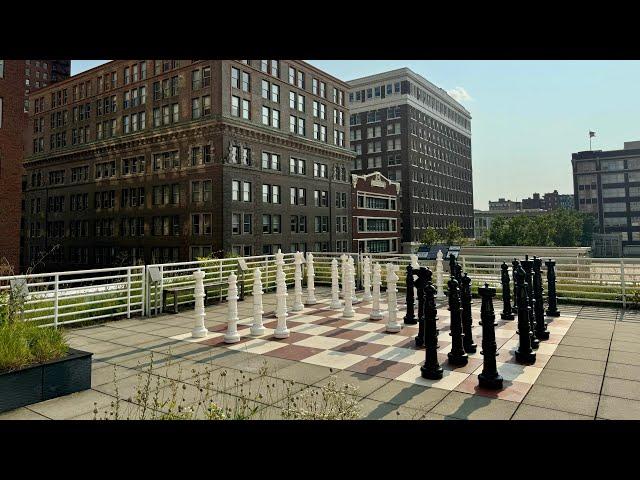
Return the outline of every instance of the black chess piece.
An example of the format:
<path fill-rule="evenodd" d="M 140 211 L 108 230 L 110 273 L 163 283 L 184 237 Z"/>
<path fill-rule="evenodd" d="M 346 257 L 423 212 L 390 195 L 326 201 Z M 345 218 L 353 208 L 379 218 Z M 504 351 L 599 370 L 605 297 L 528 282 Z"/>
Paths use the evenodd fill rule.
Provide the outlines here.
<path fill-rule="evenodd" d="M 472 280 L 466 273 L 462 276 L 461 291 L 462 317 L 463 339 L 463 344 L 465 352 L 470 353 L 475 353 L 477 350 L 477 345 L 473 342 L 472 327 L 472 295 L 471 288 Z"/>
<path fill-rule="evenodd" d="M 437 356 L 438 340 L 438 330 L 436 324 L 436 320 L 437 312 L 435 299 L 436 289 L 433 285 L 430 276 L 424 289 L 425 304 L 424 327 L 425 362 L 421 369 L 421 376 L 426 379 L 437 380 L 443 378 L 443 368 L 439 365 Z"/>
<path fill-rule="evenodd" d="M 547 323 L 545 322 L 544 311 L 543 295 L 542 274 L 541 270 L 542 264 L 542 260 L 539 258 L 534 256 L 533 265 L 534 279 L 533 277 L 535 308 L 535 336 L 540 340 L 549 340 L 549 332 L 547 328 Z"/>
<path fill-rule="evenodd" d="M 420 267 L 417 273 L 418 278 L 415 283 L 417 289 L 418 301 L 418 320 L 419 330 L 415 340 L 416 347 L 420 348 L 420 347 L 424 346 L 424 335 L 425 313 L 425 301 L 424 290 L 428 282 L 431 282 L 432 272 L 427 267 Z"/>
<path fill-rule="evenodd" d="M 456 260 L 455 256 L 451 253 L 449 253 L 449 264 L 450 276 L 455 278 L 456 274 Z"/>
<path fill-rule="evenodd" d="M 546 312 L 546 316 L 556 317 L 560 316 L 560 312 L 557 308 L 556 278 L 556 270 L 555 268 L 556 262 L 550 258 L 545 264 L 547 267 L 548 303 L 548 308 Z"/>
<path fill-rule="evenodd" d="M 455 277 L 458 282 L 459 285 L 461 285 L 462 279 L 462 266 L 458 263 L 456 263 L 455 270 Z"/>
<path fill-rule="evenodd" d="M 492 299 L 496 294 L 496 288 L 490 288 L 486 282 L 484 287 L 479 288 L 478 292 L 481 298 L 481 314 L 483 329 L 482 342 L 483 370 L 478 377 L 480 387 L 490 389 L 499 390 L 503 388 L 503 379 L 498 373 L 496 360 L 497 352 L 497 347 L 495 333 L 496 322 Z"/>
<path fill-rule="evenodd" d="M 508 270 L 508 266 L 505 261 L 501 266 L 502 300 L 503 298 L 503 310 L 501 314 L 501 319 L 506 320 L 513 320 L 514 316 L 511 305 L 510 293 L 510 279 Z"/>
<path fill-rule="evenodd" d="M 533 294 L 533 272 L 532 268 L 533 262 L 529 259 L 528 255 L 525 255 L 525 260 L 521 262 L 521 264 L 526 274 L 525 281 L 527 293 L 527 297 L 529 309 L 529 330 L 531 334 L 531 345 L 534 350 L 538 349 L 540 341 L 535 334 L 535 300 Z"/>
<path fill-rule="evenodd" d="M 512 276 L 514 292 L 513 293 L 513 297 L 514 302 L 513 307 L 513 311 L 517 312 L 518 306 L 518 301 L 519 295 L 517 290 L 516 273 L 517 270 L 520 265 L 520 263 L 515 257 L 512 262 Z"/>
<path fill-rule="evenodd" d="M 456 366 L 465 366 L 468 362 L 468 356 L 465 352 L 463 342 L 463 337 L 461 313 L 460 294 L 458 282 L 455 278 L 450 278 L 448 284 L 450 319 L 450 335 L 452 338 L 452 346 L 451 350 L 448 354 L 449 363 Z"/>
<path fill-rule="evenodd" d="M 535 363 L 536 355 L 532 348 L 531 341 L 531 336 L 529 318 L 529 309 L 527 289 L 527 285 L 525 281 L 526 274 L 521 264 L 516 271 L 516 281 L 518 285 L 519 300 L 518 301 L 518 326 L 519 344 L 515 354 L 517 362 L 528 364 Z"/>
<path fill-rule="evenodd" d="M 414 274 L 416 273 L 411 265 L 407 265 L 406 270 L 407 273 L 406 278 L 406 305 L 407 311 L 404 317 L 404 324 L 410 324 L 412 325 L 417 323 L 415 316 L 414 307 L 415 300 L 414 295 Z"/>

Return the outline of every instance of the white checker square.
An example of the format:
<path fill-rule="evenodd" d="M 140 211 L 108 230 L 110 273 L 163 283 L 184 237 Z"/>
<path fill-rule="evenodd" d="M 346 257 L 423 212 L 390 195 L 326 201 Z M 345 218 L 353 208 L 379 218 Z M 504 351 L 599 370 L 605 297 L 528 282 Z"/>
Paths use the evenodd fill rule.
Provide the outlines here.
<path fill-rule="evenodd" d="M 278 342 L 274 342 L 264 339 L 256 338 L 243 343 L 230 344 L 226 347 L 233 350 L 244 351 L 250 353 L 259 354 L 263 354 L 282 347 L 282 344 Z"/>
<path fill-rule="evenodd" d="M 515 363 L 509 363 L 497 362 L 498 373 L 502 376 L 504 380 L 511 381 L 516 381 L 524 383 L 533 384 L 542 371 L 542 368 L 532 366 L 522 365 Z M 483 366 L 481 366 L 473 372 L 478 375 L 482 372 Z"/>
<path fill-rule="evenodd" d="M 323 325 L 318 325 L 307 323 L 303 323 L 305 324 L 295 326 L 290 329 L 292 331 L 303 333 L 311 335 L 322 335 L 322 334 L 335 329 L 335 327 L 331 327 Z"/>
<path fill-rule="evenodd" d="M 422 350 L 415 350 L 399 347 L 391 346 L 381 351 L 370 355 L 379 359 L 407 363 L 415 365 L 424 363 L 425 359 L 425 352 Z"/>
<path fill-rule="evenodd" d="M 354 321 L 339 328 L 353 330 L 357 330 L 365 332 L 374 332 L 380 329 L 382 325 L 379 321 L 364 322 L 360 321 Z"/>
<path fill-rule="evenodd" d="M 348 339 L 330 337 L 316 336 L 312 336 L 294 343 L 292 345 L 296 345 L 314 348 L 326 350 L 337 347 L 349 341 Z"/>
<path fill-rule="evenodd" d="M 338 369 L 345 369 L 367 358 L 367 357 L 360 355 L 329 350 L 326 350 L 315 355 L 303 359 L 301 362 L 322 366 Z"/>
<path fill-rule="evenodd" d="M 175 340 L 179 340 L 186 341 L 192 343 L 196 343 L 213 338 L 219 337 L 224 335 L 222 333 L 214 332 L 208 332 L 207 337 L 197 338 L 193 338 L 191 332 L 186 333 L 177 335 L 169 337 L 170 339 Z"/>
<path fill-rule="evenodd" d="M 355 341 L 385 345 L 391 346 L 401 342 L 406 339 L 406 337 L 391 334 L 372 332 L 370 332 L 365 334 L 360 337 L 353 339 Z"/>
<path fill-rule="evenodd" d="M 417 365 L 412 368 L 395 379 L 400 381 L 431 387 L 438 388 L 451 391 L 455 388 L 467 378 L 468 378 L 469 374 L 460 372 L 445 370 L 443 372 L 443 378 L 438 380 L 431 380 L 422 378 L 420 368 L 421 366 Z"/>

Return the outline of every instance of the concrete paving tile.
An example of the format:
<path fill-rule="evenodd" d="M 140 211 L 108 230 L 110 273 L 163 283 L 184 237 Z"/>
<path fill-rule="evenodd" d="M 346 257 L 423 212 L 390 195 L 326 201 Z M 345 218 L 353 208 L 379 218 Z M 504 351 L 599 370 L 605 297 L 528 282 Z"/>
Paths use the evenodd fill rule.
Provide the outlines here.
<path fill-rule="evenodd" d="M 125 378 L 138 374 L 138 370 L 126 368 L 106 363 L 99 363 L 100 366 L 97 369 L 95 364 L 93 364 L 91 382 L 93 388 L 102 385 L 115 382 L 114 380 L 118 381 Z"/>
<path fill-rule="evenodd" d="M 0 413 L 0 421 L 9 420 L 49 420 L 51 419 L 33 411 L 25 407 L 20 408 Z"/>
<path fill-rule="evenodd" d="M 608 362 L 605 373 L 605 377 L 619 378 L 624 379 L 636 381 L 640 381 L 640 366 L 636 365 L 628 365 L 616 363 Z"/>
<path fill-rule="evenodd" d="M 609 377 L 605 377 L 602 390 L 602 395 L 631 399 L 640 401 L 640 382 L 629 380 Z"/>
<path fill-rule="evenodd" d="M 584 347 L 580 346 L 563 345 L 561 344 L 555 349 L 554 356 L 603 361 L 606 361 L 608 356 L 608 350 L 604 349 Z"/>
<path fill-rule="evenodd" d="M 313 385 L 319 387 L 327 384 L 334 378 L 339 389 L 342 385 L 349 385 L 357 387 L 357 393 L 354 394 L 359 397 L 366 397 L 390 381 L 389 379 L 344 370 L 325 378 Z"/>
<path fill-rule="evenodd" d="M 511 420 L 593 420 L 593 416 L 589 416 L 555 410 L 525 404 L 521 404 L 516 411 Z"/>
<path fill-rule="evenodd" d="M 627 352 L 640 353 L 640 343 L 623 341 L 617 340 L 613 340 L 611 343 L 611 350 L 616 351 L 622 351 Z"/>
<path fill-rule="evenodd" d="M 446 396 L 449 392 L 445 390 L 391 380 L 387 383 L 375 391 L 366 398 L 396 405 L 428 411 Z"/>
<path fill-rule="evenodd" d="M 558 370 L 544 369 L 538 378 L 535 384 L 565 389 L 574 390 L 590 393 L 599 394 L 602 384 L 603 376 Z"/>
<path fill-rule="evenodd" d="M 496 399 L 453 391 L 434 407 L 430 412 L 431 413 L 463 419 L 478 420 L 509 420 L 518 406 L 518 403 L 504 400 Z"/>
<path fill-rule="evenodd" d="M 568 345 L 578 347 L 586 347 L 594 349 L 604 349 L 608 350 L 610 345 L 609 339 L 598 339 L 581 337 L 573 336 L 564 336 L 560 342 L 560 345 Z"/>
<path fill-rule="evenodd" d="M 640 353 L 619 351 L 618 350 L 610 352 L 608 361 L 612 363 L 617 363 L 631 365 L 640 366 Z"/>
<path fill-rule="evenodd" d="M 597 417 L 604 419 L 615 420 L 640 420 L 640 401 L 623 398 L 601 395 L 600 402 L 597 413 Z"/>
<path fill-rule="evenodd" d="M 339 373 L 335 370 L 332 372 L 330 368 L 322 366 L 307 364 L 300 362 L 295 362 L 295 363 L 276 370 L 271 376 L 287 380 L 291 380 L 308 385 L 313 385 L 322 380 L 327 379 L 330 375 Z"/>
<path fill-rule="evenodd" d="M 56 420 L 68 419 L 74 416 L 92 411 L 95 407 L 93 402 L 97 403 L 98 408 L 109 404 L 115 399 L 111 396 L 106 394 L 92 389 L 49 400 L 35 404 L 29 406 L 29 409 L 36 413 L 50 418 Z"/>
<path fill-rule="evenodd" d="M 589 393 L 540 385 L 535 384 L 529 391 L 522 403 L 566 412 L 590 416 L 595 416 L 598 403 L 598 395 Z"/>
<path fill-rule="evenodd" d="M 358 404 L 358 408 L 360 413 L 361 419 L 366 420 L 444 420 L 444 416 L 416 409 L 403 406 L 399 406 L 392 404 L 380 402 L 370 399 L 363 399 Z"/>
<path fill-rule="evenodd" d="M 605 368 L 605 362 L 601 361 L 582 359 L 577 359 L 566 357 L 553 356 L 544 368 L 547 369 L 569 371 L 580 373 L 586 373 L 596 375 L 603 375 Z"/>

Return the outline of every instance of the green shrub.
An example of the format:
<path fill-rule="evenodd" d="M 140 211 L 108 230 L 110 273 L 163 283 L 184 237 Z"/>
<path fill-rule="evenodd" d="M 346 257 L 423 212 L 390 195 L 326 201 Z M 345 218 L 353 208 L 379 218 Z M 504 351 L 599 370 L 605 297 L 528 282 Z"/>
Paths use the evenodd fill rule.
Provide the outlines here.
<path fill-rule="evenodd" d="M 68 350 L 63 333 L 59 330 L 51 328 L 41 328 L 28 322 L 18 321 L 5 321 L 0 322 L 0 372 L 13 371 L 34 364 L 56 359 L 64 356 Z"/>

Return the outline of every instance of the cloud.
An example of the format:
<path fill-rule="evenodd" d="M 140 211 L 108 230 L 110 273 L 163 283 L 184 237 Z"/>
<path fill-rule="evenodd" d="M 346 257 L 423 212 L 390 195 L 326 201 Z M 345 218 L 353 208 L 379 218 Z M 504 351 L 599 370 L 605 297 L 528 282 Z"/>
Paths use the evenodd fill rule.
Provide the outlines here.
<path fill-rule="evenodd" d="M 456 101 L 461 102 L 468 101 L 472 101 L 473 99 L 467 91 L 461 86 L 458 86 L 454 88 L 447 91 L 448 95 L 455 99 Z"/>

